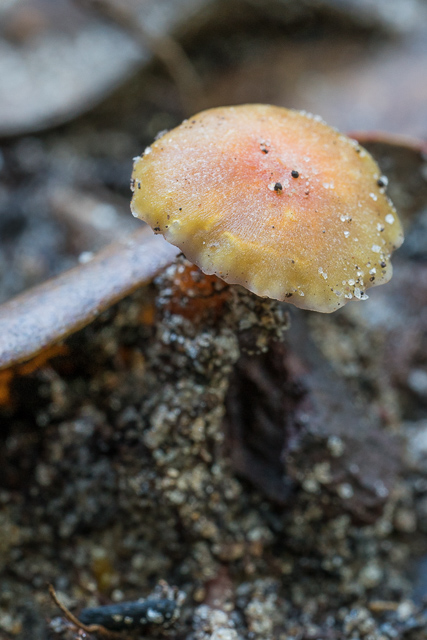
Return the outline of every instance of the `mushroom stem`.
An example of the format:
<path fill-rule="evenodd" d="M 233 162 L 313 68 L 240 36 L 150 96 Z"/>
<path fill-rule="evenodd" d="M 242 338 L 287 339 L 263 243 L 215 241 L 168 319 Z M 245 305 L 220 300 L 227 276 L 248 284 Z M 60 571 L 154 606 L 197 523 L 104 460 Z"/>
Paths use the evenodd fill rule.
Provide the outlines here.
<path fill-rule="evenodd" d="M 214 545 L 220 560 L 230 559 L 233 537 L 232 522 L 241 517 L 241 504 L 235 499 L 241 488 L 234 475 L 229 458 L 224 453 L 224 439 L 223 420 L 231 370 L 243 352 L 257 353 L 267 351 L 275 340 L 282 339 L 288 325 L 288 317 L 283 304 L 277 301 L 260 298 L 240 287 L 231 287 L 215 276 L 207 276 L 181 256 L 156 279 L 158 309 L 157 338 L 147 355 L 148 379 L 152 376 L 162 383 L 155 385 L 159 392 L 149 400 L 152 410 L 143 438 L 144 443 L 152 452 L 169 506 L 176 507 L 183 527 L 187 535 L 208 540 Z M 219 504 L 228 504 L 228 508 L 236 512 L 235 517 L 227 517 L 224 530 L 217 527 Z M 203 518 L 194 517 L 198 513 L 203 514 Z"/>

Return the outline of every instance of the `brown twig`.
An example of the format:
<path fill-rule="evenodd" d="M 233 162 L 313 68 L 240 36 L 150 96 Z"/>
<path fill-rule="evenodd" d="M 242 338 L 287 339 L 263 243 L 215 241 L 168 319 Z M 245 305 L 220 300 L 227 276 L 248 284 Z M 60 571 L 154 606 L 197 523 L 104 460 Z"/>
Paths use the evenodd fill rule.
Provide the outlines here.
<path fill-rule="evenodd" d="M 0 306 L 0 370 L 30 359 L 46 348 L 60 341 L 88 324 L 102 312 L 143 285 L 149 283 L 160 271 L 171 263 L 180 251 L 166 242 L 161 236 L 153 236 L 150 230 L 145 227 L 121 241 L 112 244 L 102 250 L 89 262 L 78 266 L 22 294 Z"/>
<path fill-rule="evenodd" d="M 74 0 L 86 5 L 105 16 L 127 31 L 139 43 L 146 46 L 156 58 L 162 62 L 178 89 L 183 107 L 188 116 L 204 107 L 204 91 L 202 82 L 191 61 L 178 41 L 170 35 L 164 34 L 155 34 L 149 29 L 122 3 L 112 0 Z"/>
<path fill-rule="evenodd" d="M 112 640 L 118 639 L 125 640 L 125 639 L 121 633 L 114 632 L 107 629 L 101 625 L 86 625 L 79 621 L 77 617 L 72 614 L 63 603 L 61 603 L 52 585 L 50 583 L 48 589 L 52 600 L 61 611 L 66 619 L 78 629 L 90 634 L 96 634 Z"/>

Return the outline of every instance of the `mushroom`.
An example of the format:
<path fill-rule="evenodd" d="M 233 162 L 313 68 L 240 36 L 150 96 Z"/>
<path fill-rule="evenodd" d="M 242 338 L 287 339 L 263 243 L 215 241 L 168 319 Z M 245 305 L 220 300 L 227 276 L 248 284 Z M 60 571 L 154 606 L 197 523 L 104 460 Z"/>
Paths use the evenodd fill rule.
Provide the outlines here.
<path fill-rule="evenodd" d="M 201 112 L 160 137 L 135 161 L 132 183 L 133 193 L 132 212 L 177 247 L 206 274 L 214 274 L 228 283 L 241 285 L 261 297 L 287 301 L 301 308 L 331 313 L 352 299 L 365 300 L 367 288 L 387 282 L 393 273 L 389 255 L 403 242 L 402 229 L 395 210 L 385 191 L 387 181 L 370 154 L 357 143 L 325 124 L 318 116 L 273 106 L 256 104 L 211 109 Z"/>
<path fill-rule="evenodd" d="M 245 555 L 245 547 L 236 543 L 232 525 L 217 529 L 217 506 L 206 497 L 221 494 L 230 511 L 230 522 L 246 520 L 229 491 L 230 485 L 245 493 L 234 480 L 239 463 L 226 456 L 221 446 L 226 434 L 223 421 L 231 371 L 242 354 L 260 354 L 268 351 L 280 360 L 281 349 L 274 349 L 273 342 L 282 339 L 288 326 L 284 300 L 303 308 L 326 312 L 334 311 L 351 299 L 366 300 L 366 289 L 391 278 L 390 251 L 402 243 L 402 231 L 395 210 L 385 194 L 386 181 L 372 157 L 356 143 L 332 129 L 315 116 L 271 106 L 247 105 L 204 111 L 157 139 L 135 162 L 131 185 L 133 189 L 132 211 L 185 254 L 168 267 L 155 280 L 157 308 L 156 340 L 147 355 L 147 374 L 160 382 L 157 396 L 150 400 L 155 408 L 146 421 L 143 442 L 151 450 L 166 490 L 164 498 L 177 508 L 183 530 L 209 541 L 220 562 L 234 560 L 236 548 Z M 262 388 L 268 393 L 271 382 L 268 375 L 262 379 Z M 200 460 L 209 461 L 209 473 L 200 470 Z M 264 447 L 262 435 L 257 434 L 255 447 Z M 268 411 L 264 425 L 271 425 Z"/>

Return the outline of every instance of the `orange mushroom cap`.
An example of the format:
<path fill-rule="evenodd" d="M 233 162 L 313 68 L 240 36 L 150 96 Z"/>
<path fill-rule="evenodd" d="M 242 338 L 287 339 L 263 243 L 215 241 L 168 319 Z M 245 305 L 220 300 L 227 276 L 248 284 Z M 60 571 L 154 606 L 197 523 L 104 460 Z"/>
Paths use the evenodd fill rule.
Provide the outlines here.
<path fill-rule="evenodd" d="M 324 312 L 334 311 L 351 299 L 367 299 L 366 289 L 388 281 L 393 273 L 389 254 L 403 242 L 402 229 L 393 205 L 385 194 L 386 181 L 372 157 L 357 143 L 328 126 L 319 118 L 306 113 L 268 105 L 244 105 L 206 110 L 198 114 L 156 140 L 134 164 L 132 213 L 146 221 L 207 274 L 215 274 L 229 283 L 242 285 L 259 296 L 289 301 L 299 307 Z"/>

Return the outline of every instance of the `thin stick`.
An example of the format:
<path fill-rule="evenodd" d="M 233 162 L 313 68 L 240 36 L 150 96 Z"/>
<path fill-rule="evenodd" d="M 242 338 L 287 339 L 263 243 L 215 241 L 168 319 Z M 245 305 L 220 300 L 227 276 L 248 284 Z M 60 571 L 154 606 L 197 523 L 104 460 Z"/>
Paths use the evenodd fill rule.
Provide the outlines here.
<path fill-rule="evenodd" d="M 52 585 L 50 583 L 48 586 L 49 593 L 53 601 L 63 614 L 66 619 L 79 629 L 80 629 L 89 634 L 98 634 L 110 639 L 119 639 L 126 640 L 121 633 L 114 632 L 107 629 L 101 625 L 90 625 L 88 626 L 80 622 L 60 601 Z"/>
<path fill-rule="evenodd" d="M 100 313 L 142 286 L 151 282 L 154 277 L 174 260 L 180 250 L 167 243 L 161 236 L 155 236 L 145 226 L 130 236 L 112 244 L 99 251 L 89 263 L 79 265 L 27 291 L 13 299 L 0 305 L 0 370 L 28 360 L 40 353 L 43 349 L 59 342 L 93 321 Z"/>
<path fill-rule="evenodd" d="M 97 12 L 102 14 L 126 30 L 142 45 L 146 45 L 153 55 L 159 59 L 165 67 L 178 89 L 183 107 L 188 115 L 203 108 L 205 100 L 202 81 L 190 59 L 178 41 L 168 34 L 155 34 L 149 29 L 125 6 L 116 0 L 84 0 L 83 4 L 88 5 Z"/>

